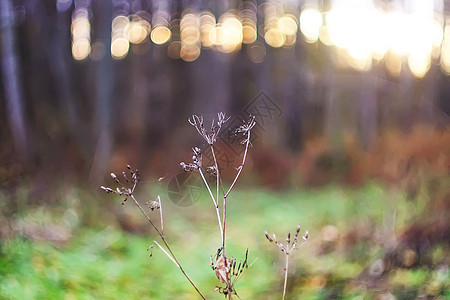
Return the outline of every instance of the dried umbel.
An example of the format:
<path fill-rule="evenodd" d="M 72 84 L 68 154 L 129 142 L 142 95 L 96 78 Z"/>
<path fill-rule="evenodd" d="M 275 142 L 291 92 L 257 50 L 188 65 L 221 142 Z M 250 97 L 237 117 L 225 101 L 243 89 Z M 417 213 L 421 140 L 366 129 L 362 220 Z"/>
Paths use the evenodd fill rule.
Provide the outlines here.
<path fill-rule="evenodd" d="M 298 225 L 296 229 L 296 234 L 295 232 L 294 238 L 291 245 L 291 234 L 292 233 L 288 232 L 285 245 L 282 243 L 277 241 L 276 235 L 274 233 L 271 237 L 267 231 L 265 232 L 265 236 L 268 241 L 277 245 L 281 252 L 285 254 L 285 266 L 284 270 L 285 274 L 284 279 L 283 295 L 282 299 L 285 299 L 287 283 L 288 274 L 289 266 L 289 255 L 294 251 L 301 247 L 308 239 L 309 235 L 308 231 L 301 237 L 300 244 L 299 241 L 300 225 Z"/>
<path fill-rule="evenodd" d="M 152 200 L 145 203 L 150 210 L 152 211 L 161 209 L 161 201 L 159 196 L 158 195 L 157 201 L 152 201 Z"/>
<path fill-rule="evenodd" d="M 247 260 L 243 263 L 236 266 L 236 262 L 232 259 L 228 259 L 225 253 L 226 218 L 227 212 L 227 198 L 239 179 L 245 164 L 250 145 L 251 131 L 256 124 L 255 117 L 250 116 L 250 119 L 236 129 L 233 133 L 244 137 L 240 143 L 244 145 L 245 149 L 242 155 L 242 162 L 236 169 L 236 174 L 230 186 L 226 190 L 221 177 L 222 171 L 216 156 L 217 149 L 215 144 L 223 125 L 230 119 L 221 112 L 217 114 L 217 121 L 213 120 L 210 129 L 207 130 L 202 116 L 193 115 L 188 121 L 192 125 L 208 144 L 214 163 L 210 166 L 203 166 L 201 152 L 197 146 L 193 150 L 194 154 L 191 163 L 180 162 L 180 166 L 186 171 L 198 171 L 212 200 L 217 217 L 219 230 L 222 242 L 222 246 L 219 252 L 216 256 L 216 259 L 211 261 L 212 267 L 221 283 L 227 283 L 226 287 L 219 287 L 217 290 L 226 295 L 231 300 L 232 294 L 237 295 L 233 288 L 234 281 L 233 278 L 242 273 L 242 270 L 247 267 Z M 204 175 L 204 170 L 211 177 L 215 178 L 216 187 L 215 196 Z M 219 209 L 220 197 L 222 200 L 222 217 Z"/>
<path fill-rule="evenodd" d="M 101 186 L 101 189 L 108 193 L 112 193 L 117 194 L 121 196 L 125 196 L 122 202 L 122 206 L 127 201 L 128 197 L 130 197 L 134 192 L 138 182 L 139 182 L 139 173 L 137 168 L 134 172 L 130 165 L 126 165 L 127 169 L 128 169 L 129 175 L 124 171 L 122 175 L 125 181 L 126 182 L 121 182 L 115 173 L 111 173 L 110 175 L 119 186 L 114 189 L 109 187 Z"/>
<path fill-rule="evenodd" d="M 199 134 L 204 138 L 206 142 L 210 145 L 214 144 L 216 141 L 220 131 L 224 123 L 225 123 L 230 119 L 222 112 L 218 112 L 218 119 L 216 123 L 213 118 L 211 126 L 209 132 L 205 127 L 204 123 L 203 116 L 193 115 L 187 120 L 191 125 L 195 127 Z"/>
<path fill-rule="evenodd" d="M 192 159 L 192 163 L 190 163 L 186 164 L 185 162 L 181 162 L 180 165 L 183 169 L 184 171 L 188 172 L 197 170 L 201 169 L 202 165 L 202 156 L 201 151 L 198 147 L 194 147 L 192 150 L 194 154 L 193 153 Z"/>
<path fill-rule="evenodd" d="M 250 117 L 248 121 L 242 125 L 238 127 L 235 131 L 235 134 L 238 135 L 242 134 L 243 138 L 244 137 L 242 141 L 241 142 L 242 145 L 247 145 L 245 144 L 250 143 L 250 135 L 248 134 L 253 128 L 256 124 L 255 117 L 250 115 Z"/>
<path fill-rule="evenodd" d="M 291 234 L 292 233 L 288 232 L 286 240 L 286 245 L 284 245 L 280 242 L 278 242 L 275 234 L 274 233 L 271 237 L 266 230 L 265 235 L 267 239 L 270 243 L 273 243 L 278 246 L 281 251 L 287 255 L 291 253 L 295 250 L 301 247 L 307 240 L 309 236 L 309 232 L 307 231 L 306 231 L 304 236 L 301 236 L 301 240 L 299 245 L 299 240 L 298 236 L 300 231 L 300 225 L 298 225 L 296 229 L 296 233 L 295 233 L 293 241 L 291 245 Z"/>
<path fill-rule="evenodd" d="M 206 170 L 209 176 L 213 177 L 217 177 L 218 173 L 218 171 L 216 167 L 217 166 L 210 166 L 206 168 Z"/>

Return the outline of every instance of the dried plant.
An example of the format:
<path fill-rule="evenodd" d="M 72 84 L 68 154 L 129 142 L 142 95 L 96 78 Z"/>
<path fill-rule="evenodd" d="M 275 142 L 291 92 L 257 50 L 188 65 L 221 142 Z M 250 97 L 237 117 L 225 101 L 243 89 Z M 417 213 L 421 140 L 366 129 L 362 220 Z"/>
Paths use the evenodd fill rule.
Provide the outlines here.
<path fill-rule="evenodd" d="M 223 113 L 218 113 L 217 121 L 213 120 L 210 129 L 205 128 L 203 116 L 193 115 L 188 121 L 204 139 L 211 151 L 213 160 L 212 165 L 204 165 L 202 150 L 198 147 L 192 148 L 192 161 L 187 163 L 181 161 L 180 165 L 185 172 L 198 172 L 212 200 L 217 217 L 219 231 L 221 240 L 221 244 L 216 254 L 211 257 L 210 265 L 221 284 L 227 284 L 223 286 L 218 286 L 214 289 L 229 299 L 234 295 L 240 299 L 236 291 L 235 286 L 244 273 L 252 264 L 248 264 L 248 248 L 245 254 L 245 259 L 238 262 L 235 258 L 226 256 L 226 236 L 227 200 L 231 192 L 236 185 L 244 167 L 251 142 L 251 133 L 256 123 L 252 115 L 248 120 L 234 130 L 234 134 L 241 139 L 240 143 L 245 147 L 240 165 L 236 169 L 236 173 L 229 187 L 225 189 L 221 174 L 221 168 L 216 157 L 216 143 L 223 126 L 230 119 Z M 100 186 L 105 192 L 123 196 L 122 205 L 130 198 L 155 230 L 162 241 L 163 246 L 155 240 L 148 248 L 150 258 L 155 244 L 161 250 L 180 270 L 202 299 L 206 299 L 184 270 L 169 244 L 164 233 L 164 222 L 161 198 L 158 196 L 156 200 L 151 200 L 146 202 L 148 213 L 135 198 L 135 191 L 140 178 L 137 168 L 134 172 L 128 164 L 127 171 L 122 173 L 123 180 L 111 172 L 111 176 L 118 186 L 114 188 Z M 274 234 L 272 238 L 266 231 L 266 238 L 278 246 L 281 251 L 286 255 L 285 280 L 284 279 L 283 300 L 285 296 L 289 262 L 289 255 L 304 244 L 309 236 L 307 231 L 300 242 L 298 237 L 300 230 L 299 225 L 291 245 L 291 233 L 287 233 L 286 246 L 278 242 Z M 205 178 L 205 171 L 210 177 L 215 178 L 215 194 Z M 159 227 L 150 216 L 150 212 L 159 211 Z M 222 207 L 221 211 L 219 203 Z"/>
<path fill-rule="evenodd" d="M 224 187 L 221 175 L 221 170 L 216 156 L 215 143 L 223 126 L 229 119 L 224 113 L 220 112 L 217 116 L 217 121 L 213 120 L 209 131 L 205 126 L 204 120 L 203 116 L 193 115 L 188 121 L 204 139 L 210 148 L 214 163 L 210 166 L 203 166 L 202 155 L 200 148 L 196 147 L 192 149 L 194 154 L 190 163 L 181 162 L 180 165 L 186 171 L 198 171 L 204 183 L 213 202 L 217 217 L 219 230 L 221 238 L 221 245 L 220 250 L 216 256 L 216 262 L 212 264 L 218 278 L 221 283 L 227 283 L 225 288 L 220 287 L 216 289 L 230 299 L 232 298 L 232 294 L 237 295 L 234 289 L 232 280 L 234 269 L 232 263 L 232 259 L 228 259 L 226 255 L 226 228 L 227 206 L 227 199 L 240 176 L 246 161 L 248 150 L 251 145 L 251 131 L 256 124 L 254 116 L 250 116 L 249 120 L 237 128 L 234 132 L 235 135 L 242 137 L 241 143 L 245 148 L 242 158 L 242 162 L 236 169 L 236 174 L 231 184 L 227 190 Z M 215 196 L 204 175 L 204 168 L 208 174 L 216 179 L 216 191 Z M 219 203 L 220 198 L 222 199 L 222 218 L 220 212 Z M 220 190 L 223 194 L 220 196 Z"/>
<path fill-rule="evenodd" d="M 298 225 L 296 229 L 296 233 L 295 233 L 293 241 L 291 245 L 291 234 L 292 233 L 288 232 L 286 240 L 286 244 L 284 245 L 280 242 L 278 242 L 275 233 L 271 237 L 266 230 L 265 235 L 268 241 L 277 245 L 281 252 L 285 254 L 285 264 L 284 273 L 285 271 L 284 281 L 283 294 L 282 299 L 285 299 L 286 290 L 287 286 L 287 282 L 289 267 L 289 255 L 294 251 L 301 247 L 307 240 L 309 236 L 308 230 L 306 231 L 304 236 L 301 237 L 302 241 L 301 239 L 300 244 L 298 236 L 300 231 L 300 225 Z"/>
<path fill-rule="evenodd" d="M 211 256 L 211 267 L 215 272 L 217 277 L 221 283 L 227 283 L 227 275 L 229 281 L 230 289 L 217 286 L 215 290 L 225 295 L 225 298 L 230 293 L 235 294 L 240 300 L 240 298 L 234 288 L 234 285 L 238 282 L 242 275 L 244 271 L 250 267 L 253 263 L 249 265 L 248 262 L 248 249 L 246 250 L 245 257 L 244 261 L 238 261 L 232 257 L 225 262 L 224 257 L 222 254 L 222 248 L 219 248 L 215 256 Z"/>
<path fill-rule="evenodd" d="M 173 263 L 177 266 L 199 295 L 204 299 L 206 299 L 204 295 L 200 291 L 187 274 L 179 262 L 176 256 L 172 250 L 164 234 L 163 211 L 160 197 L 158 196 L 156 201 L 148 201 L 146 204 L 150 211 L 159 210 L 160 216 L 160 227 L 158 227 L 141 205 L 135 198 L 135 190 L 139 180 L 139 174 L 137 168 L 134 172 L 129 164 L 127 167 L 129 174 L 128 176 L 126 172 L 122 172 L 124 181 L 120 181 L 118 177 L 112 172 L 110 176 L 114 179 L 118 186 L 114 189 L 109 187 L 101 186 L 101 189 L 108 193 L 112 193 L 124 197 L 122 205 L 130 198 L 139 209 L 160 237 L 167 250 L 162 247 L 157 241 L 153 241 Z M 152 245 L 146 250 L 150 250 L 154 247 Z M 153 255 L 150 251 L 150 257 Z"/>

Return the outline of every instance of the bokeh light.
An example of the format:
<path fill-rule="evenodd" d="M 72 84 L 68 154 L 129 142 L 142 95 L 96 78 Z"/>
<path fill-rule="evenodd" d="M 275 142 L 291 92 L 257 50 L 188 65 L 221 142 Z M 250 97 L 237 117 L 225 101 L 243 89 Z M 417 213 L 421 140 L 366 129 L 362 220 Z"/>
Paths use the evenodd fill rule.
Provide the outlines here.
<path fill-rule="evenodd" d="M 161 45 L 167 43 L 170 39 L 172 35 L 172 31 L 168 28 L 169 24 L 169 16 L 167 12 L 165 11 L 156 11 L 153 16 L 152 21 L 152 25 L 153 29 L 151 32 L 151 38 L 152 42 L 158 45 Z"/>
<path fill-rule="evenodd" d="M 283 46 L 283 45 L 285 41 L 285 37 L 282 32 L 278 29 L 276 28 L 272 28 L 274 29 L 271 29 L 266 32 L 264 37 L 267 44 L 275 48 L 279 48 L 279 47 Z"/>
<path fill-rule="evenodd" d="M 234 52 L 240 49 L 243 39 L 243 30 L 242 24 L 239 19 L 235 10 L 230 10 L 225 13 L 220 17 L 215 29 L 216 30 L 211 31 L 212 35 L 209 36 L 215 45 L 217 50 L 224 53 L 229 53 Z"/>
<path fill-rule="evenodd" d="M 80 8 L 75 10 L 72 16 L 71 32 L 72 34 L 72 55 L 75 60 L 82 60 L 86 59 L 89 55 L 91 50 L 90 39 L 90 33 L 91 29 L 88 10 L 85 8 Z"/>
<path fill-rule="evenodd" d="M 236 9 L 230 9 L 217 17 L 209 10 L 196 11 L 193 6 L 186 7 L 181 13 L 181 18 L 172 20 L 167 6 L 158 7 L 151 15 L 140 6 L 128 17 L 126 9 L 114 18 L 112 25 L 111 53 L 114 58 L 121 59 L 127 55 L 131 44 L 134 54 L 145 53 L 149 48 L 151 43 L 161 45 L 168 43 L 167 53 L 170 58 L 192 61 L 198 58 L 202 48 L 209 48 L 224 53 L 233 53 L 240 50 L 243 44 L 251 45 L 246 50 L 251 61 L 258 62 L 262 59 L 254 53 L 265 53 L 257 42 L 258 36 L 262 37 L 267 45 L 274 48 L 292 47 L 296 44 L 299 32 L 307 43 L 313 44 L 319 42 L 330 47 L 330 52 L 335 52 L 331 57 L 337 66 L 345 68 L 350 67 L 359 71 L 370 71 L 373 63 L 385 65 L 386 69 L 391 75 L 398 76 L 403 64 L 408 66 L 411 73 L 418 78 L 424 77 L 433 63 L 441 64 L 441 70 L 447 74 L 450 67 L 448 51 L 449 47 L 448 29 L 444 30 L 446 21 L 439 9 L 439 5 L 417 0 L 412 0 L 407 9 L 397 5 L 383 6 L 376 2 L 365 0 L 333 0 L 327 10 L 314 1 L 306 1 L 301 8 L 299 4 L 267 1 L 258 4 L 253 0 L 240 2 Z M 94 60 L 98 60 L 102 55 L 90 55 L 92 48 L 90 37 L 91 26 L 87 8 L 77 8 L 72 17 L 72 54 L 75 60 L 82 60 L 89 56 Z M 65 5 L 66 1 L 58 1 L 59 5 Z M 141 44 L 146 47 L 136 47 Z"/>
<path fill-rule="evenodd" d="M 158 26 L 154 28 L 151 33 L 151 38 L 152 42 L 159 45 L 164 44 L 169 41 L 170 37 L 171 37 L 171 33 L 170 29 L 164 26 Z"/>
<path fill-rule="evenodd" d="M 121 59 L 127 56 L 129 49 L 129 42 L 128 37 L 126 33 L 126 29 L 129 25 L 130 22 L 128 17 L 121 15 L 114 17 L 112 23 L 112 27 L 111 50 L 111 54 L 114 59 Z"/>
<path fill-rule="evenodd" d="M 148 20 L 148 14 L 145 12 L 140 12 L 140 14 L 136 14 L 131 16 L 131 21 L 126 25 L 125 29 L 125 33 L 130 43 L 135 44 L 140 44 L 144 42 L 148 37 L 151 30 L 151 26 Z M 142 17 L 140 16 L 146 16 L 146 20 Z"/>
<path fill-rule="evenodd" d="M 191 62 L 195 60 L 199 57 L 201 50 L 200 51 L 201 46 L 200 37 L 201 36 L 199 26 L 200 28 L 200 19 L 197 13 L 191 12 L 183 15 L 183 16 L 180 22 L 180 36 L 181 40 L 180 57 L 183 61 Z"/>
<path fill-rule="evenodd" d="M 257 7 L 256 2 L 252 1 L 246 1 L 242 3 L 242 6 L 239 11 L 239 15 L 242 26 L 242 42 L 245 44 L 250 44 L 256 41 L 257 37 Z"/>
<path fill-rule="evenodd" d="M 209 38 L 213 35 L 211 33 L 214 29 L 216 25 L 216 20 L 213 14 L 207 11 L 205 11 L 201 13 L 199 20 L 200 24 L 199 26 L 200 34 L 200 38 L 202 46 L 208 48 L 213 46 L 213 42 L 211 38 Z"/>
<path fill-rule="evenodd" d="M 304 36 L 306 41 L 310 43 L 313 43 L 317 41 L 319 37 L 320 29 L 323 23 L 323 20 L 321 12 L 314 8 L 309 8 L 302 11 L 300 15 L 300 29 Z"/>

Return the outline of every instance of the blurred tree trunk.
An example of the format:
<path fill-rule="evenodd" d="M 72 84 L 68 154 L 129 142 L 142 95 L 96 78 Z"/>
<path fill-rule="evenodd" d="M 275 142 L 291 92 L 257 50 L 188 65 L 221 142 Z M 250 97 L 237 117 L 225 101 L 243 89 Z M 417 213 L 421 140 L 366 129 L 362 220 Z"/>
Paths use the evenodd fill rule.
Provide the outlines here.
<path fill-rule="evenodd" d="M 287 126 L 286 126 L 288 137 L 287 144 L 292 151 L 301 151 L 303 139 L 302 132 L 302 127 L 304 116 L 304 104 L 307 92 L 307 86 L 305 83 L 305 71 L 307 67 L 304 62 L 302 43 L 298 43 L 296 51 L 290 51 L 286 61 L 290 71 L 284 81 L 287 87 L 282 89 L 284 90 L 286 101 L 286 110 L 285 108 Z M 289 64 L 288 59 L 292 62 L 299 62 Z"/>
<path fill-rule="evenodd" d="M 361 130 L 360 132 L 361 136 L 360 137 L 364 151 L 370 149 L 373 145 L 376 139 L 378 111 L 377 110 L 377 102 L 376 87 L 374 82 L 376 82 L 375 78 L 371 75 L 363 75 L 362 81 L 364 82 L 365 89 L 361 89 L 361 97 L 360 126 Z"/>
<path fill-rule="evenodd" d="M 69 11 L 64 12 L 57 12 L 56 20 L 57 22 L 56 26 L 47 26 L 49 30 L 54 31 L 50 38 L 51 46 L 47 51 L 48 60 L 56 82 L 55 86 L 58 99 L 60 103 L 62 110 L 67 117 L 65 126 L 67 126 L 70 135 L 76 139 L 77 145 L 82 151 L 84 158 L 86 158 L 87 150 L 86 129 L 79 116 L 79 110 L 73 93 L 70 63 L 71 59 L 70 38 L 69 29 L 71 25 L 71 19 Z"/>
<path fill-rule="evenodd" d="M 325 111 L 325 124 L 326 136 L 330 144 L 332 152 L 338 152 L 342 149 L 341 128 L 342 130 L 341 114 L 339 100 L 338 90 L 336 86 L 336 80 L 335 76 L 330 76 L 327 80 L 326 86 Z"/>
<path fill-rule="evenodd" d="M 21 90 L 18 61 L 16 54 L 16 41 L 14 29 L 14 17 L 12 9 L 12 4 L 10 0 L 1 0 L 0 3 L 1 48 L 2 74 L 5 93 L 5 100 L 7 108 L 7 114 L 9 121 L 15 146 L 24 161 L 28 161 L 28 146 L 23 104 L 23 96 Z"/>
<path fill-rule="evenodd" d="M 97 27 L 99 35 L 99 39 L 105 46 L 106 51 L 104 57 L 99 61 L 95 63 L 95 88 L 94 95 L 95 107 L 94 116 L 95 136 L 96 144 L 93 163 L 90 176 L 90 181 L 94 184 L 99 184 L 103 177 L 109 167 L 109 163 L 111 154 L 111 150 L 113 142 L 113 134 L 111 124 L 111 118 L 113 82 L 113 68 L 110 48 L 111 42 L 112 1 L 95 1 L 93 4 L 93 11 L 96 16 L 98 22 Z"/>

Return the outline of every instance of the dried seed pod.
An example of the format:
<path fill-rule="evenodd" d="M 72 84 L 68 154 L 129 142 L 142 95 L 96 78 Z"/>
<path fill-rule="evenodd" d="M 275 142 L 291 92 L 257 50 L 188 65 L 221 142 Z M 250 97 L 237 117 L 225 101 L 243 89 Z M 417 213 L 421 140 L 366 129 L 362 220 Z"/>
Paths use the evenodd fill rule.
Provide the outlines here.
<path fill-rule="evenodd" d="M 160 209 L 160 203 L 157 201 L 149 201 L 147 202 L 146 203 L 146 204 L 151 211 L 154 211 L 156 209 Z"/>
<path fill-rule="evenodd" d="M 269 235 L 267 231 L 265 231 L 265 234 L 266 238 L 270 241 L 268 242 L 273 242 L 273 240 Z"/>
<path fill-rule="evenodd" d="M 128 178 L 126 174 L 126 172 L 122 172 L 122 174 L 124 178 L 126 181 L 127 182 L 129 182 Z"/>
<path fill-rule="evenodd" d="M 117 192 L 112 189 L 108 187 L 101 186 L 101 189 L 108 193 L 115 193 Z"/>
<path fill-rule="evenodd" d="M 153 254 L 152 251 L 154 247 L 153 243 L 152 245 L 150 245 L 147 249 L 147 251 L 150 251 L 149 257 L 152 257 Z"/>
<path fill-rule="evenodd" d="M 226 265 L 229 265 L 230 263 L 228 259 L 227 258 L 227 262 L 225 266 L 225 260 L 223 256 L 221 254 L 217 259 L 216 263 L 214 267 L 215 272 L 217 277 L 221 283 L 223 283 L 227 282 L 228 275 L 229 271 L 229 269 Z"/>

